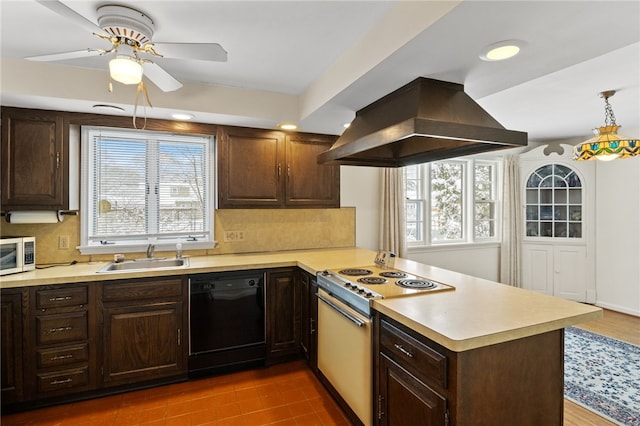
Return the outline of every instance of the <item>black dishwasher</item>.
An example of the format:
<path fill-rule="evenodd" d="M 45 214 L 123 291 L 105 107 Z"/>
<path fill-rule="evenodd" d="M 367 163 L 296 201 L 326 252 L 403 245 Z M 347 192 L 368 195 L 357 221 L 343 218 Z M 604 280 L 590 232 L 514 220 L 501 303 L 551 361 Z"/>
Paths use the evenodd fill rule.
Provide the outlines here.
<path fill-rule="evenodd" d="M 190 302 L 189 307 L 190 335 L 189 358 L 189 376 L 195 376 L 228 370 L 233 367 L 237 367 L 263 364 L 265 357 L 265 316 L 264 271 L 260 270 L 225 272 L 194 275 L 189 277 Z"/>

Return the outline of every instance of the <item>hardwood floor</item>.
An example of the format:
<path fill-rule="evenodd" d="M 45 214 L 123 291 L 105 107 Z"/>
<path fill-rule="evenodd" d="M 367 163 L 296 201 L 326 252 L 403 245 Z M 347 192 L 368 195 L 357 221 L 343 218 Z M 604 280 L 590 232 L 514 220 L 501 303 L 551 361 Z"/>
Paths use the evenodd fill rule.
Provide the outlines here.
<path fill-rule="evenodd" d="M 637 345 L 640 345 L 640 318 L 608 310 L 604 310 L 602 318 L 577 325 L 578 327 Z M 564 406 L 564 426 L 607 426 L 615 424 L 580 406 L 572 402 L 565 399 Z"/>
<path fill-rule="evenodd" d="M 86 401 L 29 411 L 1 417 L 1 426 L 26 425 L 53 426 L 64 425 L 130 426 L 135 425 L 248 425 L 274 424 L 286 426 L 303 425 L 348 425 L 346 418 L 302 360 L 265 368 L 213 377 Z M 603 318 L 578 325 L 583 328 L 640 346 L 640 318 L 605 310 Z M 609 426 L 613 423 L 565 399 L 564 426 Z"/>
<path fill-rule="evenodd" d="M 4 426 L 24 426 L 28 425 L 49 426 L 127 426 L 238 425 L 246 426 L 269 425 L 289 426 L 324 425 L 349 426 L 349 421 L 303 361 L 295 361 L 269 367 L 205 378 L 133 392 L 2 416 L 0 423 Z"/>

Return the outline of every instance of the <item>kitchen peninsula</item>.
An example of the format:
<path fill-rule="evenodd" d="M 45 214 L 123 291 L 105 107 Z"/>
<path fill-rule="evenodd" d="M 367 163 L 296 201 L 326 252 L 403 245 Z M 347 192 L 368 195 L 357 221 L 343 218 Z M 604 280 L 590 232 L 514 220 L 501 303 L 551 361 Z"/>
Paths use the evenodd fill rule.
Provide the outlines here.
<path fill-rule="evenodd" d="M 451 424 L 470 424 L 466 416 L 490 416 L 494 414 L 479 410 L 478 405 L 488 397 L 497 398 L 507 396 L 502 405 L 520 403 L 504 411 L 519 409 L 519 405 L 527 405 L 539 410 L 552 406 L 557 408 L 544 419 L 562 419 L 562 377 L 563 328 L 600 317 L 601 309 L 508 286 L 403 259 L 396 259 L 395 268 L 453 286 L 455 290 L 428 294 L 376 300 L 372 302 L 375 320 L 374 335 L 374 364 L 379 372 L 383 365 L 391 374 L 413 372 L 412 367 L 388 370 L 391 362 L 402 364 L 395 354 L 385 354 L 386 332 L 394 333 L 409 343 L 426 346 L 432 361 L 436 359 L 436 369 L 443 379 L 434 383 L 426 376 L 423 381 L 444 400 L 444 415 L 436 424 L 445 424 L 445 416 Z M 371 265 L 376 252 L 357 248 L 330 249 L 191 257 L 188 268 L 108 273 L 96 273 L 105 263 L 99 262 L 49 268 L 2 277 L 3 315 L 8 294 L 30 298 L 35 289 L 43 290 L 55 300 L 55 289 L 82 284 L 88 299 L 66 314 L 78 319 L 87 314 L 88 334 L 98 336 L 70 346 L 81 352 L 86 343 L 89 370 L 78 369 L 77 374 L 98 374 L 102 367 L 91 368 L 92 363 L 100 365 L 100 351 L 94 347 L 103 339 L 102 311 L 115 310 L 96 288 L 107 289 L 112 282 L 148 283 L 148 289 L 163 288 L 176 292 L 169 301 L 177 308 L 171 314 L 184 316 L 175 320 L 182 325 L 187 323 L 188 301 L 184 278 L 188 275 L 215 272 L 254 269 L 300 271 L 310 277 L 325 269 Z M 13 316 L 14 320 L 25 321 L 23 342 L 35 341 L 36 321 L 46 320 L 37 307 L 44 300 L 20 300 L 21 312 Z M 35 380 L 28 376 L 37 374 L 36 359 L 19 366 L 23 374 L 17 378 L 33 384 L 26 388 L 20 388 L 16 405 L 22 401 L 44 399 L 47 393 L 36 390 Z M 78 388 L 82 392 L 97 392 L 105 379 L 89 379 L 94 387 Z M 427 370 L 414 372 L 420 380 L 423 373 L 434 371 L 427 363 Z M 184 381 L 187 377 L 184 369 L 173 376 Z M 543 388 L 549 391 L 532 399 L 532 392 L 538 392 Z M 506 382 L 514 383 L 507 389 L 499 388 Z M 487 411 L 501 403 L 486 404 Z M 178 355 L 186 358 L 187 352 L 184 348 Z M 525 383 L 518 381 L 534 379 L 537 375 L 540 379 Z M 3 324 L 3 342 L 8 328 Z M 538 383 L 552 377 L 552 383 Z M 394 424 L 392 417 L 385 424 Z M 133 312 L 120 308 L 124 314 Z M 3 377 L 3 397 L 6 383 Z"/>

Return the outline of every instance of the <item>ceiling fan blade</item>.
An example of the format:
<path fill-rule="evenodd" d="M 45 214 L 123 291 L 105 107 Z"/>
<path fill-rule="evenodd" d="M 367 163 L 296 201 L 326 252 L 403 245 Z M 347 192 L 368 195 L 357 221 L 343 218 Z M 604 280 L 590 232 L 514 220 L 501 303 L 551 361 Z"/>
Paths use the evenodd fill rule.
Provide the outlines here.
<path fill-rule="evenodd" d="M 33 61 L 38 61 L 51 62 L 71 59 L 82 58 L 87 57 L 98 56 L 104 53 L 104 51 L 93 49 L 86 49 L 82 50 L 43 55 L 27 57 L 25 59 Z"/>
<path fill-rule="evenodd" d="M 174 91 L 182 87 L 182 83 L 178 81 L 158 65 L 152 62 L 145 62 L 141 65 L 143 65 L 144 75 L 150 80 L 159 88 L 163 91 L 166 92 Z"/>
<path fill-rule="evenodd" d="M 200 60 L 206 61 L 227 62 L 227 53 L 221 45 L 217 43 L 168 43 L 154 42 L 155 50 L 161 55 L 166 58 Z"/>
<path fill-rule="evenodd" d="M 72 21 L 76 24 L 84 28 L 88 31 L 94 33 L 101 34 L 105 33 L 103 29 L 97 25 L 76 12 L 58 0 L 36 0 L 37 2 L 58 14 Z"/>

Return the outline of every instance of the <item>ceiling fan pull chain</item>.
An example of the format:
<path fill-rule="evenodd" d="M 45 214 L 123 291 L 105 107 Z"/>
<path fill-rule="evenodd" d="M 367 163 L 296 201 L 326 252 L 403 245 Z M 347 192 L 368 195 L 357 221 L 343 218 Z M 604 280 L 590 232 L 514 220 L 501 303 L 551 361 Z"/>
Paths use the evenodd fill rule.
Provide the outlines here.
<path fill-rule="evenodd" d="M 137 128 L 136 121 L 136 117 L 139 98 L 140 92 L 144 92 L 143 104 L 144 114 L 143 126 L 140 130 L 144 130 L 146 127 L 147 118 L 146 113 L 146 106 L 153 107 L 151 105 L 147 88 L 142 80 L 138 85 L 136 92 L 134 109 L 133 118 L 133 125 L 136 130 Z"/>

